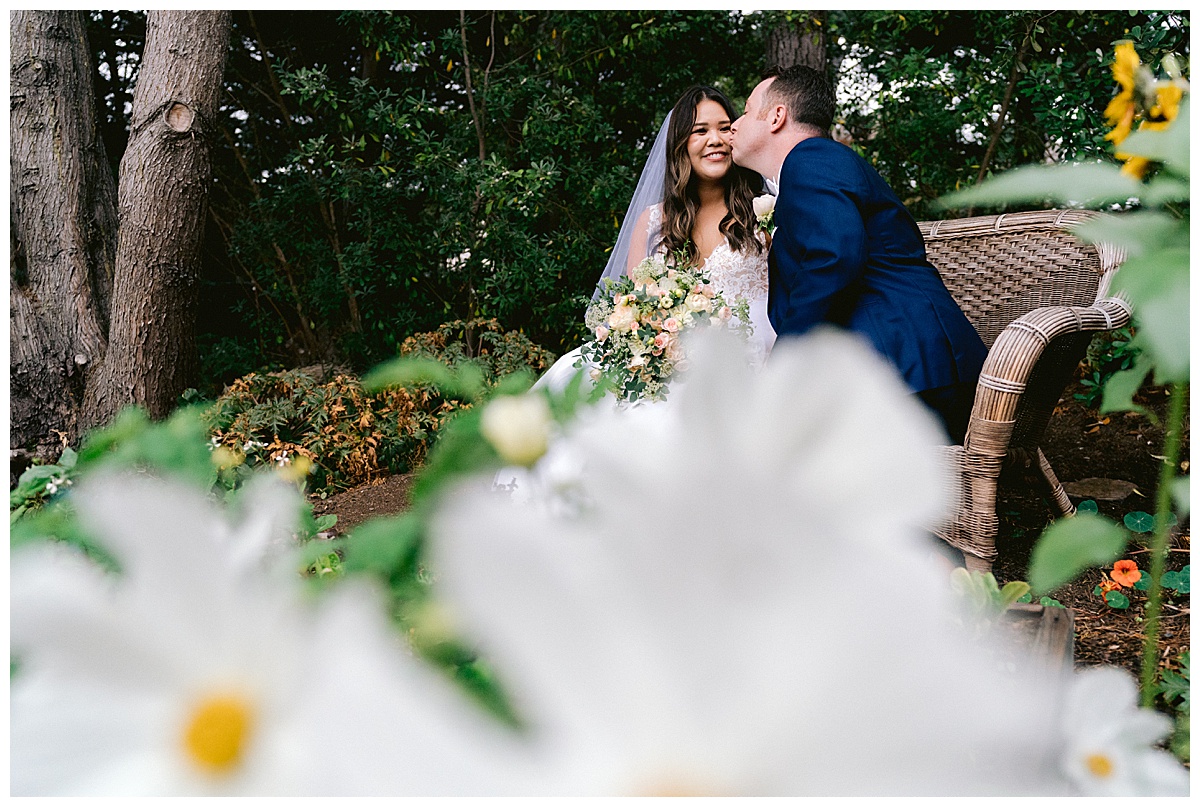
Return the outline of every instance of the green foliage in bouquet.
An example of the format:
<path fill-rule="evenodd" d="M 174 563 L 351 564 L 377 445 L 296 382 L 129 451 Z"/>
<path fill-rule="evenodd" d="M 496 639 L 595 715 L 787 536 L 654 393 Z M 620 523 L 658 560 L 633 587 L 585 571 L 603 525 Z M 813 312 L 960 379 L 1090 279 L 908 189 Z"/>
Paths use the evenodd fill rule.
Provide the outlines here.
<path fill-rule="evenodd" d="M 751 334 L 747 300 L 740 296 L 731 301 L 718 291 L 702 268 L 688 268 L 680 257 L 669 263 L 660 257 L 649 257 L 633 269 L 632 277 L 623 274 L 616 280 L 606 279 L 602 293 L 588 308 L 584 321 L 596 338 L 582 347 L 582 357 L 597 367 L 596 380 L 622 401 L 663 400 L 667 395 L 669 382 L 674 372 L 686 370 L 687 360 L 683 341 L 687 332 L 698 327 L 727 327 L 747 339 Z"/>

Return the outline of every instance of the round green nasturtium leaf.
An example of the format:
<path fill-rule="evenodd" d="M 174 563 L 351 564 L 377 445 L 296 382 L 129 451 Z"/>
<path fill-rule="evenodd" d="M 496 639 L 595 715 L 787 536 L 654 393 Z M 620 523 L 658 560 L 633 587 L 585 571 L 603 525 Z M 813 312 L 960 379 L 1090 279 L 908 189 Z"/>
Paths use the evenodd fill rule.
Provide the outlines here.
<path fill-rule="evenodd" d="M 1169 571 L 1164 573 L 1161 579 L 1161 584 L 1163 588 L 1177 589 L 1180 583 L 1180 576 L 1178 572 L 1173 571 Z"/>
<path fill-rule="evenodd" d="M 1133 586 L 1134 590 L 1147 591 L 1150 586 L 1150 577 L 1148 573 L 1143 573 L 1137 582 Z"/>
<path fill-rule="evenodd" d="M 1123 521 L 1126 527 L 1133 532 L 1141 534 L 1152 532 L 1154 528 L 1155 522 L 1154 516 L 1148 513 L 1141 511 L 1135 511 L 1125 514 Z"/>
<path fill-rule="evenodd" d="M 1106 603 L 1112 608 L 1122 610 L 1128 608 L 1130 602 L 1127 596 L 1117 591 L 1110 591 L 1105 596 Z"/>
<path fill-rule="evenodd" d="M 1098 504 L 1093 500 L 1090 499 L 1080 502 L 1076 510 L 1081 513 L 1098 513 Z"/>

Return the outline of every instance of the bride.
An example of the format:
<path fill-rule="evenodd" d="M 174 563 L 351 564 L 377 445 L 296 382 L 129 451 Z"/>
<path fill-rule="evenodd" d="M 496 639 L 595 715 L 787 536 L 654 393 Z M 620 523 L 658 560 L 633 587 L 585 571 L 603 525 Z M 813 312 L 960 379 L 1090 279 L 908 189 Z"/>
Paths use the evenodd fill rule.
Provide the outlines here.
<path fill-rule="evenodd" d="M 606 279 L 630 272 L 646 257 L 683 254 L 690 265 L 706 270 L 716 290 L 730 300 L 740 295 L 748 299 L 753 332 L 750 347 L 752 361 L 762 363 L 776 338 L 767 316 L 767 251 L 770 236 L 759 228 L 752 201 L 763 184 L 758 174 L 733 164 L 730 145 L 731 125 L 738 115 L 725 95 L 710 86 L 693 86 L 679 98 L 660 129 L 626 215 L 616 243 L 593 298 L 599 295 Z M 561 391 L 579 370 L 581 347 L 562 356 L 534 385 Z"/>
<path fill-rule="evenodd" d="M 690 265 L 702 267 L 715 289 L 731 301 L 738 296 L 747 298 L 753 334 L 748 345 L 751 363 L 762 364 L 776 339 L 767 315 L 769 234 L 759 228 L 752 201 L 763 184 L 760 175 L 732 163 L 730 141 L 732 121 L 738 117 L 726 96 L 710 86 L 693 86 L 682 95 L 663 122 L 637 186 L 616 243 L 593 298 L 600 296 L 606 279 L 629 273 L 646 257 L 683 255 Z M 493 487 L 510 492 L 516 502 L 544 497 L 555 490 L 569 489 L 578 471 L 578 459 L 570 456 L 546 457 L 534 470 L 510 465 L 495 474 Z M 581 347 L 562 356 L 534 385 L 561 392 L 582 369 Z"/>

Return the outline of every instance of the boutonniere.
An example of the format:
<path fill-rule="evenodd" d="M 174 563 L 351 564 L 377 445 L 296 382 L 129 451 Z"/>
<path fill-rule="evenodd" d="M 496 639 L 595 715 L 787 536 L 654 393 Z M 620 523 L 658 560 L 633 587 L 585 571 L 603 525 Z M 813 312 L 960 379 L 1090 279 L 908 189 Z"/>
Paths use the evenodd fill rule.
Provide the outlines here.
<path fill-rule="evenodd" d="M 773 219 L 775 206 L 776 197 L 769 194 L 765 194 L 753 198 L 753 209 L 761 228 L 771 234 L 773 234 L 775 228 Z"/>

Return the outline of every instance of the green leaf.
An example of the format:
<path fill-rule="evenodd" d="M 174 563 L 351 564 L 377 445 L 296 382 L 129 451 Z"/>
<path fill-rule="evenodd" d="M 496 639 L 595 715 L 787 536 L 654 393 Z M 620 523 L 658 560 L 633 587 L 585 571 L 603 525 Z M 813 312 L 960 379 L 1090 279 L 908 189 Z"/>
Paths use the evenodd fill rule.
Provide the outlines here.
<path fill-rule="evenodd" d="M 1112 290 L 1126 293 L 1135 308 L 1139 325 L 1139 335 L 1153 355 L 1156 369 L 1156 380 L 1162 383 L 1188 380 L 1190 356 L 1189 307 L 1190 283 L 1190 245 L 1184 242 L 1130 259 L 1121 266 L 1114 278 Z"/>
<path fill-rule="evenodd" d="M 316 532 L 323 532 L 328 530 L 335 526 L 338 518 L 336 514 L 326 514 L 315 519 L 315 524 Z"/>
<path fill-rule="evenodd" d="M 1017 599 L 1017 602 L 1024 603 L 1030 603 L 1032 600 L 1032 594 L 1027 590 L 1022 596 Z"/>
<path fill-rule="evenodd" d="M 1132 398 L 1141 388 L 1147 375 L 1154 369 L 1152 359 L 1145 353 L 1140 353 L 1135 357 L 1133 367 L 1113 373 L 1104 386 L 1100 414 L 1129 411 L 1146 412 L 1145 408 L 1135 403 Z"/>
<path fill-rule="evenodd" d="M 1023 581 L 1010 581 L 999 591 L 999 600 L 1001 608 L 1005 609 L 1013 603 L 1019 600 L 1021 597 L 1030 595 L 1031 593 L 1029 584 Z"/>
<path fill-rule="evenodd" d="M 1168 571 L 1163 574 L 1160 582 L 1162 587 L 1177 590 L 1180 584 L 1180 576 L 1178 572 L 1174 571 Z"/>
<path fill-rule="evenodd" d="M 1128 529 L 1135 533 L 1143 534 L 1153 532 L 1155 520 L 1151 514 L 1141 511 L 1133 511 L 1124 516 L 1123 522 Z"/>
<path fill-rule="evenodd" d="M 1130 603 L 1128 597 L 1120 592 L 1116 591 L 1110 591 L 1105 594 L 1105 600 L 1109 607 L 1120 610 L 1127 609 Z"/>
<path fill-rule="evenodd" d="M 1140 591 L 1148 591 L 1150 587 L 1150 575 L 1144 572 L 1140 577 L 1137 582 L 1133 584 L 1133 589 Z"/>
<path fill-rule="evenodd" d="M 362 378 L 362 386 L 366 392 L 373 393 L 392 386 L 412 386 L 428 384 L 439 388 L 452 386 L 455 382 L 455 375 L 446 365 L 433 359 L 422 357 L 404 357 L 379 365 Z"/>
<path fill-rule="evenodd" d="M 1174 238 L 1181 227 L 1187 227 L 1186 223 L 1166 212 L 1154 210 L 1140 210 L 1135 212 L 1119 214 L 1103 214 L 1073 226 L 1071 232 L 1082 240 L 1092 244 L 1105 243 L 1120 247 L 1126 251 L 1127 259 L 1155 250 L 1170 238 Z"/>
<path fill-rule="evenodd" d="M 1058 520 L 1046 529 L 1033 548 L 1029 573 L 1029 582 L 1035 594 L 1047 593 L 1077 577 L 1086 568 L 1109 565 L 1123 553 L 1127 540 L 1127 533 L 1118 525 L 1102 516 L 1086 513 L 1079 513 L 1073 517 Z"/>
<path fill-rule="evenodd" d="M 1190 512 L 1190 477 L 1181 477 L 1172 481 L 1171 490 L 1171 496 L 1181 517 L 1187 517 Z"/>
<path fill-rule="evenodd" d="M 1146 186 L 1141 195 L 1141 203 L 1148 207 L 1159 207 L 1176 202 L 1188 202 L 1190 198 L 1190 185 L 1188 181 L 1165 172 L 1160 172 Z"/>
<path fill-rule="evenodd" d="M 1088 500 L 1081 501 L 1076 510 L 1080 513 L 1091 513 L 1095 514 L 1099 512 L 1098 504 L 1093 500 L 1088 499 Z"/>
<path fill-rule="evenodd" d="M 1077 207 L 1097 206 L 1114 203 L 1122 203 L 1138 196 L 1143 186 L 1136 180 L 1122 173 L 1119 167 L 1110 163 L 1078 163 L 1052 166 L 1035 165 L 1023 166 L 993 177 L 977 186 L 952 193 L 934 202 L 933 209 L 948 209 L 979 205 L 992 205 L 1023 202 L 1047 202 Z"/>
<path fill-rule="evenodd" d="M 419 518 L 410 513 L 398 516 L 374 519 L 363 523 L 350 532 L 345 541 L 345 554 L 344 567 L 347 572 L 373 572 L 389 577 L 406 567 L 420 546 L 423 528 Z"/>
<path fill-rule="evenodd" d="M 65 470 L 69 470 L 74 468 L 78 460 L 78 455 L 76 451 L 69 447 L 65 447 L 56 464 Z"/>
<path fill-rule="evenodd" d="M 1042 596 L 1039 601 L 1043 607 L 1052 607 L 1065 608 L 1061 602 L 1048 596 Z"/>

